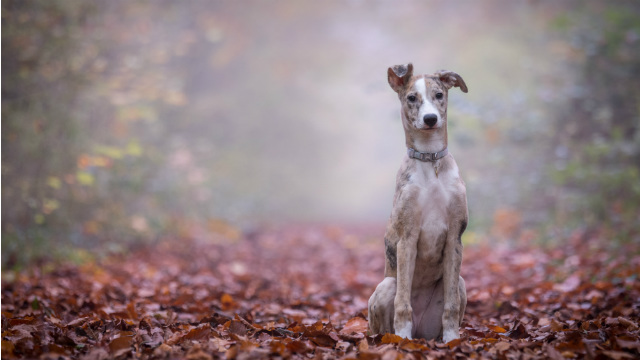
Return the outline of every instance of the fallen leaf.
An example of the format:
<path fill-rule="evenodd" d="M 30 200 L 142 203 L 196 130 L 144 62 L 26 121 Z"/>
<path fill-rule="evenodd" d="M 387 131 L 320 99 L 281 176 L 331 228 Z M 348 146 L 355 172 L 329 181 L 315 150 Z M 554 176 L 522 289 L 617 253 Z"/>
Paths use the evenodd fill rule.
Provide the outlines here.
<path fill-rule="evenodd" d="M 111 353 L 113 357 L 117 357 L 126 353 L 130 352 L 132 349 L 133 340 L 134 340 L 132 336 L 122 336 L 112 340 L 109 344 L 109 348 Z"/>
<path fill-rule="evenodd" d="M 455 339 L 446 343 L 447 347 L 448 345 L 449 349 L 451 349 L 455 348 L 455 347 L 460 345 L 462 341 L 461 339 Z"/>
<path fill-rule="evenodd" d="M 191 340 L 199 340 L 208 339 L 211 334 L 211 329 L 209 325 L 208 324 L 191 330 L 184 336 L 184 339 Z"/>
<path fill-rule="evenodd" d="M 494 348 L 498 351 L 503 352 L 509 349 L 511 346 L 509 343 L 502 341 L 495 343 Z"/>
<path fill-rule="evenodd" d="M 368 321 L 362 318 L 358 317 L 354 317 L 348 321 L 340 332 L 340 334 L 363 333 L 368 330 Z"/>
<path fill-rule="evenodd" d="M 602 350 L 601 353 L 606 356 L 610 358 L 615 360 L 626 359 L 631 359 L 635 358 L 635 356 L 626 352 L 609 350 Z"/>
<path fill-rule="evenodd" d="M 634 322 L 630 320 L 623 317 L 618 317 L 619 322 L 628 329 L 632 330 L 636 330 L 638 329 L 638 325 Z"/>
<path fill-rule="evenodd" d="M 401 337 L 397 335 L 389 333 L 385 334 L 384 334 L 381 340 L 381 343 L 384 344 L 399 344 L 404 338 Z"/>
<path fill-rule="evenodd" d="M 368 350 L 369 348 L 369 347 L 368 343 L 366 339 L 362 339 L 358 344 L 358 349 L 361 353 Z"/>
<path fill-rule="evenodd" d="M 507 332 L 507 330 L 499 326 L 487 325 L 488 328 L 492 331 L 496 333 L 503 333 Z"/>

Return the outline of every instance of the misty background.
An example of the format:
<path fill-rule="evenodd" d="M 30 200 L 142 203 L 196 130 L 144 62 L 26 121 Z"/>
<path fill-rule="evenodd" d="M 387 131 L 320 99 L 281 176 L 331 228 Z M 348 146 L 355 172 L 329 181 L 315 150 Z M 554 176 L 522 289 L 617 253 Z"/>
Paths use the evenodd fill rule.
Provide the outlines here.
<path fill-rule="evenodd" d="M 411 61 L 419 74 L 445 69 L 460 73 L 470 89 L 467 95 L 453 88 L 449 98 L 449 149 L 454 155 L 467 186 L 471 222 L 463 240 L 468 244 L 485 241 L 554 241 L 555 235 L 597 229 L 603 237 L 623 241 L 639 241 L 640 173 L 640 6 L 637 2 L 555 1 L 333 1 L 311 2 L 285 1 L 2 1 L 2 267 L 71 247 L 106 246 L 165 238 L 232 239 L 257 226 L 292 223 L 384 224 L 390 213 L 396 173 L 405 150 L 398 98 L 386 82 L 387 67 Z"/>

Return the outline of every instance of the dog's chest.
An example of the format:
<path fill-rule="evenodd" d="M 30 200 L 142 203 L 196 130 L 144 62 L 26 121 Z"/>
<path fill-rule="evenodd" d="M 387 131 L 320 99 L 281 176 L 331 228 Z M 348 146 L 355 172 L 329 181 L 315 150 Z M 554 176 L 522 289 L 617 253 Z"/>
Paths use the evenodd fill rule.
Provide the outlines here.
<path fill-rule="evenodd" d="M 424 266 L 440 266 L 442 259 L 444 246 L 446 241 L 448 226 L 449 211 L 452 194 L 451 186 L 452 182 L 451 173 L 449 172 L 436 176 L 434 170 L 429 168 L 429 164 L 425 164 L 426 171 L 417 171 L 416 176 L 415 183 L 419 185 L 418 205 L 421 211 L 421 229 L 417 249 L 417 261 Z"/>

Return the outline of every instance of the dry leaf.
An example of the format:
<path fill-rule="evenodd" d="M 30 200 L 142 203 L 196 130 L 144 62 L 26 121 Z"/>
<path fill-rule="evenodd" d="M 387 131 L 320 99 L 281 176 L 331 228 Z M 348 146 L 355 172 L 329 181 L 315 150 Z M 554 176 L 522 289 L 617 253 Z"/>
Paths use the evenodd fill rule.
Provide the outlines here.
<path fill-rule="evenodd" d="M 362 333 L 366 332 L 368 329 L 368 321 L 364 319 L 359 317 L 355 317 L 347 321 L 347 322 L 343 328 L 340 332 L 341 334 Z"/>

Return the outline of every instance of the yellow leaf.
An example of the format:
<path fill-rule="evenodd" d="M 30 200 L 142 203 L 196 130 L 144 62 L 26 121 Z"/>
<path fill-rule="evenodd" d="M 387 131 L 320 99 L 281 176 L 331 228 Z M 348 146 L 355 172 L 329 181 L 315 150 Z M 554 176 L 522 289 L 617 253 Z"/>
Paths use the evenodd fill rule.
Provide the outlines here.
<path fill-rule="evenodd" d="M 479 241 L 479 237 L 475 232 L 471 231 L 466 231 L 462 234 L 461 239 L 463 245 L 468 245 L 477 244 Z"/>
<path fill-rule="evenodd" d="M 119 159 L 123 157 L 124 156 L 123 151 L 118 148 L 111 146 L 97 146 L 95 149 L 96 152 L 106 156 L 113 159 Z"/>
<path fill-rule="evenodd" d="M 45 220 L 45 218 L 43 214 L 36 214 L 34 217 L 34 222 L 39 225 L 43 224 Z"/>
<path fill-rule="evenodd" d="M 93 176 L 90 173 L 82 171 L 78 171 L 76 174 L 76 178 L 78 182 L 82 185 L 84 185 L 89 186 L 93 184 L 95 180 Z"/>
<path fill-rule="evenodd" d="M 43 211 L 46 215 L 54 211 L 59 208 L 59 203 L 57 200 L 53 199 L 45 199 L 43 203 Z"/>
<path fill-rule="evenodd" d="M 127 145 L 126 150 L 127 154 L 133 156 L 138 156 L 142 155 L 142 148 L 139 144 L 138 142 L 132 141 Z"/>
<path fill-rule="evenodd" d="M 61 180 L 57 177 L 53 176 L 49 176 L 47 179 L 47 185 L 55 189 L 56 189 L 60 188 L 61 184 Z"/>

